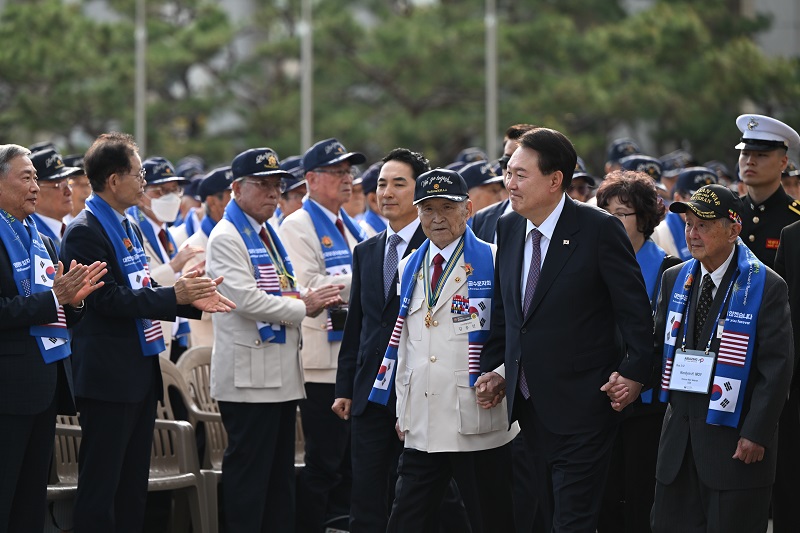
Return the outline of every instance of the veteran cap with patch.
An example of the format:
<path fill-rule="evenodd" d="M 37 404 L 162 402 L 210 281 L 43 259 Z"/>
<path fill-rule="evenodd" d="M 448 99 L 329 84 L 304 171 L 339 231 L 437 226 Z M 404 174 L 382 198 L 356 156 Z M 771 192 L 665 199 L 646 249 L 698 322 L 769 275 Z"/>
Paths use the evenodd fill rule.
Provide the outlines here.
<path fill-rule="evenodd" d="M 468 187 L 463 177 L 457 172 L 449 169 L 437 168 L 424 173 L 417 178 L 416 182 L 413 205 L 415 205 L 429 198 L 442 198 L 458 202 L 462 202 L 468 199 Z"/>
<path fill-rule="evenodd" d="M 494 167 L 491 162 L 484 160 L 480 160 L 466 165 L 457 171 L 464 179 L 469 189 L 493 183 L 503 183 L 503 177 L 496 174 Z"/>
<path fill-rule="evenodd" d="M 233 172 L 233 179 L 236 180 L 246 177 L 258 177 L 275 176 L 280 178 L 285 177 L 291 177 L 292 174 L 282 169 L 276 151 L 266 147 L 248 149 L 237 155 L 233 160 L 231 164 L 231 168 Z"/>
<path fill-rule="evenodd" d="M 635 154 L 641 153 L 641 150 L 636 142 L 629 138 L 618 138 L 611 142 L 608 147 L 606 160 L 613 163 L 618 161 L 624 157 Z"/>
<path fill-rule="evenodd" d="M 316 143 L 305 152 L 302 162 L 304 168 L 306 172 L 313 171 L 321 167 L 330 166 L 346 160 L 353 165 L 358 165 L 366 162 L 366 158 L 362 153 L 356 152 L 348 152 L 342 143 L 333 137 Z"/>
<path fill-rule="evenodd" d="M 677 178 L 675 186 L 675 190 L 681 194 L 686 195 L 691 195 L 703 186 L 718 183 L 718 178 L 716 173 L 711 169 L 704 167 L 696 166 L 682 169 Z"/>
<path fill-rule="evenodd" d="M 151 157 L 142 162 L 142 167 L 144 168 L 146 185 L 158 185 L 169 182 L 177 182 L 181 185 L 187 185 L 190 181 L 182 176 L 177 175 L 171 162 L 165 158 L 161 157 Z"/>
<path fill-rule="evenodd" d="M 782 177 L 800 176 L 800 170 L 796 163 L 793 159 L 789 158 L 787 164 L 786 168 L 782 172 Z"/>
<path fill-rule="evenodd" d="M 699 218 L 706 220 L 725 218 L 737 223 L 741 224 L 741 202 L 734 192 L 722 185 L 716 184 L 701 186 L 691 197 L 689 201 L 684 202 L 678 201 L 671 203 L 669 207 L 670 211 L 677 213 L 685 213 L 689 210 Z"/>
<path fill-rule="evenodd" d="M 230 166 L 223 166 L 213 170 L 200 179 L 199 185 L 197 191 L 201 201 L 205 201 L 207 197 L 231 189 L 231 185 L 233 180 L 233 173 Z"/>
<path fill-rule="evenodd" d="M 736 120 L 736 125 L 742 133 L 741 141 L 734 147 L 739 150 L 769 151 L 777 149 L 786 149 L 800 146 L 800 136 L 793 128 L 778 120 L 767 116 L 755 114 L 747 114 L 739 116 Z"/>
<path fill-rule="evenodd" d="M 625 170 L 645 173 L 655 181 L 660 182 L 662 174 L 662 165 L 659 159 L 649 156 L 641 154 L 634 154 L 620 159 L 619 164 Z"/>
<path fill-rule="evenodd" d="M 35 168 L 37 173 L 37 179 L 40 181 L 53 181 L 82 174 L 82 169 L 78 167 L 66 166 L 60 154 L 54 150 L 49 148 L 32 153 L 29 157 Z"/>

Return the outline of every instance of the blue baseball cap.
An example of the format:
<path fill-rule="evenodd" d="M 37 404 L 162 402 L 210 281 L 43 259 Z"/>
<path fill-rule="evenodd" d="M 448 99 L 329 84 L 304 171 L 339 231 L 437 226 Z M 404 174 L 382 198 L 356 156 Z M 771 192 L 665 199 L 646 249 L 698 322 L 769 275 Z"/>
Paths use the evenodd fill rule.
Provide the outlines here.
<path fill-rule="evenodd" d="M 306 172 L 312 171 L 318 168 L 333 165 L 343 161 L 348 161 L 353 165 L 362 164 L 366 162 L 366 158 L 362 153 L 356 152 L 348 152 L 345 148 L 343 144 L 334 138 L 330 138 L 318 142 L 308 149 L 303 156 L 302 165 Z"/>
<path fill-rule="evenodd" d="M 285 171 L 290 173 L 296 180 L 302 180 L 304 176 L 304 170 L 302 162 L 302 156 L 296 155 L 288 156 L 280 162 L 280 168 Z"/>
<path fill-rule="evenodd" d="M 685 194 L 693 194 L 703 186 L 708 185 L 717 184 L 718 180 L 717 173 L 707 167 L 691 167 L 681 170 L 678 175 L 675 187 L 675 191 Z"/>
<path fill-rule="evenodd" d="M 205 165 L 203 160 L 199 156 L 191 155 L 183 158 L 176 164 L 176 174 L 187 178 L 188 179 L 199 176 L 201 180 L 205 171 Z"/>
<path fill-rule="evenodd" d="M 231 189 L 231 185 L 233 181 L 233 172 L 230 166 L 223 166 L 213 170 L 200 179 L 197 193 L 201 201 L 205 201 L 208 196 L 216 194 Z"/>
<path fill-rule="evenodd" d="M 692 155 L 687 151 L 680 148 L 661 157 L 660 159 L 662 167 L 662 177 L 671 178 L 677 176 L 683 169 L 696 166 L 697 162 Z"/>
<path fill-rule="evenodd" d="M 60 154 L 52 149 L 45 149 L 32 153 L 29 157 L 35 167 L 39 181 L 53 181 L 66 178 L 77 175 L 83 174 L 83 170 L 78 167 L 73 167 L 65 165 Z"/>
<path fill-rule="evenodd" d="M 641 153 L 641 150 L 638 144 L 630 138 L 618 138 L 611 142 L 608 147 L 606 161 L 609 162 L 616 162 L 627 156 Z"/>
<path fill-rule="evenodd" d="M 583 160 L 578 156 L 576 160 L 576 165 L 573 174 L 572 178 L 573 180 L 577 178 L 585 180 L 590 186 L 595 187 L 595 181 L 594 177 L 589 174 L 586 168 Z"/>
<path fill-rule="evenodd" d="M 641 154 L 635 154 L 630 156 L 627 156 L 619 160 L 620 167 L 625 170 L 640 172 L 644 173 L 648 175 L 657 182 L 660 182 L 662 174 L 662 165 L 659 159 L 649 156 Z"/>
<path fill-rule="evenodd" d="M 233 160 L 231 164 L 231 168 L 233 173 L 233 179 L 236 180 L 249 176 L 257 177 L 274 176 L 282 178 L 292 176 L 292 174 L 281 168 L 279 159 L 276 152 L 270 148 L 264 147 L 247 150 L 237 155 Z"/>
<path fill-rule="evenodd" d="M 458 172 L 463 178 L 467 184 L 468 190 L 476 187 L 493 183 L 503 183 L 503 177 L 496 174 L 492 163 L 485 160 L 480 160 L 466 165 Z"/>
<path fill-rule="evenodd" d="M 375 192 L 377 188 L 378 178 L 384 162 L 380 161 L 369 166 L 359 178 L 362 188 L 364 194 Z"/>
<path fill-rule="evenodd" d="M 68 155 L 63 157 L 63 161 L 65 166 L 72 167 L 77 167 L 83 170 L 84 166 L 84 154 L 74 154 L 72 155 Z"/>
<path fill-rule="evenodd" d="M 486 153 L 482 150 L 476 147 L 470 147 L 460 151 L 456 157 L 456 161 L 465 163 L 466 164 L 472 163 L 478 161 L 483 161 L 488 159 Z"/>
<path fill-rule="evenodd" d="M 152 157 L 147 159 L 141 164 L 145 171 L 145 177 L 146 185 L 157 185 L 170 182 L 177 182 L 181 185 L 187 185 L 190 181 L 182 176 L 177 175 L 171 162 L 165 158 L 161 157 Z"/>

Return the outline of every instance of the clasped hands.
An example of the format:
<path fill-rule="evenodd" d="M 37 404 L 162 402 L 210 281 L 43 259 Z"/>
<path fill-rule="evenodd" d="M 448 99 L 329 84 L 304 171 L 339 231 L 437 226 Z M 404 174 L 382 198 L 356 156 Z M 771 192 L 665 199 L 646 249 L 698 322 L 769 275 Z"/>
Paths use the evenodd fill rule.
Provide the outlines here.
<path fill-rule="evenodd" d="M 190 304 L 201 311 L 209 313 L 228 312 L 236 308 L 236 304 L 217 291 L 217 286 L 223 283 L 223 276 L 213 279 L 203 276 L 197 271 L 193 270 L 182 276 L 176 282 L 174 287 L 177 303 L 181 305 Z"/>

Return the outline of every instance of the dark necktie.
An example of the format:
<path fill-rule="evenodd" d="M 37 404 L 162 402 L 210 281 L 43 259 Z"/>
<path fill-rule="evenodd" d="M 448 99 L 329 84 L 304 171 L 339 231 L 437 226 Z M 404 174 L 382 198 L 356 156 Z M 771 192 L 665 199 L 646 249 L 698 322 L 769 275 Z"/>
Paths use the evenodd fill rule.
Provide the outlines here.
<path fill-rule="evenodd" d="M 168 259 L 170 255 L 170 251 L 169 242 L 166 233 L 166 232 L 163 228 L 159 231 L 158 236 L 158 238 L 163 247 L 167 254 Z"/>
<path fill-rule="evenodd" d="M 392 284 L 393 281 L 397 272 L 398 260 L 397 246 L 402 239 L 399 235 L 395 233 L 388 238 L 387 247 L 387 253 L 384 265 L 384 292 L 385 300 L 388 300 Z"/>
<path fill-rule="evenodd" d="M 344 226 L 342 220 L 337 218 L 335 224 L 337 228 L 341 234 L 346 244 L 347 242 L 347 238 L 345 232 Z"/>
<path fill-rule="evenodd" d="M 260 237 L 262 241 L 271 255 L 273 254 L 273 250 L 266 230 L 264 227 L 261 227 L 259 234 Z"/>
<path fill-rule="evenodd" d="M 62 222 L 60 233 L 60 237 L 62 237 L 62 239 L 65 232 L 66 228 L 66 224 Z"/>
<path fill-rule="evenodd" d="M 527 278 L 525 294 L 523 305 L 523 316 L 527 315 L 538 281 L 541 269 L 541 254 L 540 243 L 542 235 L 538 229 L 534 229 L 531 234 L 532 249 L 530 266 Z M 528 399 L 530 394 L 523 367 L 520 366 L 519 387 L 524 399 Z"/>
<path fill-rule="evenodd" d="M 695 348 L 699 348 L 698 344 L 701 339 L 701 334 L 711 307 L 713 300 L 712 292 L 715 286 L 709 273 L 705 274 L 702 279 L 702 284 L 700 294 L 698 300 L 695 318 L 694 337 L 694 344 Z"/>
<path fill-rule="evenodd" d="M 442 272 L 442 266 L 444 259 L 442 255 L 437 253 L 433 260 L 434 267 L 433 272 L 431 276 L 431 294 L 435 294 L 436 287 L 441 276 Z"/>

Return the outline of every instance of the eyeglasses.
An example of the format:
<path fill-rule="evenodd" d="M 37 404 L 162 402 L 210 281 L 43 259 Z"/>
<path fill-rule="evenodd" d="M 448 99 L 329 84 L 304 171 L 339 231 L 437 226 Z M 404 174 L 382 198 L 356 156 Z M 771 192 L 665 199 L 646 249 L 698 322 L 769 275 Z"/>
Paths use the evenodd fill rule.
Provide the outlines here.
<path fill-rule="evenodd" d="M 183 187 L 178 186 L 174 189 L 166 189 L 162 186 L 154 186 L 146 188 L 147 195 L 154 198 L 159 198 L 168 194 L 175 194 L 182 198 L 184 192 Z"/>
<path fill-rule="evenodd" d="M 351 178 L 355 178 L 357 174 L 357 170 L 353 168 L 349 169 L 339 169 L 335 170 L 331 169 L 319 168 L 321 169 L 315 169 L 314 172 L 327 174 L 335 176 L 340 179 L 342 179 L 347 177 Z"/>
<path fill-rule="evenodd" d="M 614 212 L 616 213 L 610 213 L 614 216 L 621 219 L 625 219 L 630 216 L 634 216 L 638 213 L 634 212 L 628 213 L 616 212 Z"/>
<path fill-rule="evenodd" d="M 568 191 L 576 191 L 582 194 L 586 194 L 593 188 L 587 184 L 575 185 L 573 184 L 569 186 Z"/>
<path fill-rule="evenodd" d="M 276 181 L 272 181 L 260 179 L 244 179 L 245 182 L 252 184 L 260 189 L 264 191 L 276 190 L 280 192 L 281 194 L 285 192 L 286 188 L 286 184 L 281 180 Z"/>
<path fill-rule="evenodd" d="M 39 188 L 46 188 L 60 190 L 72 189 L 71 184 L 66 180 L 53 183 L 38 181 Z"/>
<path fill-rule="evenodd" d="M 138 177 L 141 181 L 145 180 L 146 172 L 144 168 L 142 167 L 136 174 L 126 173 L 121 174 L 121 175 L 126 176 L 131 176 Z"/>

